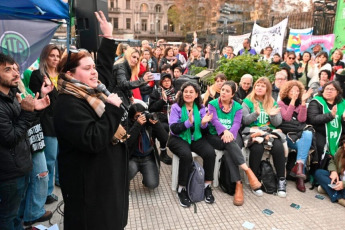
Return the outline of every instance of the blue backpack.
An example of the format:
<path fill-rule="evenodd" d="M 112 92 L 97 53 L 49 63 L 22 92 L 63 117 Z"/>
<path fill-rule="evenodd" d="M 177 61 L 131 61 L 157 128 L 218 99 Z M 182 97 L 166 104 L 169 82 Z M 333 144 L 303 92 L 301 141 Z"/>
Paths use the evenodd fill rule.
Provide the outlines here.
<path fill-rule="evenodd" d="M 192 170 L 190 174 L 188 183 L 186 188 L 190 200 L 194 203 L 204 200 L 205 179 L 205 175 L 203 167 L 197 162 L 193 160 L 192 166 Z"/>

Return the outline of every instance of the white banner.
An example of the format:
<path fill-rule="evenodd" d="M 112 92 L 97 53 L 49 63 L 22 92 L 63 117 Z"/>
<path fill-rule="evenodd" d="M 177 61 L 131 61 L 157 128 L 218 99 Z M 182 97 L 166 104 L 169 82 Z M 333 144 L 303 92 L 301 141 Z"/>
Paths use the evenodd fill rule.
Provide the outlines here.
<path fill-rule="evenodd" d="M 244 39 L 249 38 L 251 33 L 249 33 L 245 34 L 236 36 L 229 36 L 228 39 L 228 45 L 233 47 L 234 49 L 234 54 L 236 54 L 237 56 L 237 54 L 243 47 L 243 43 Z"/>
<path fill-rule="evenodd" d="M 282 21 L 274 26 L 269 28 L 265 28 L 260 26 L 255 23 L 253 27 L 251 41 L 251 47 L 255 49 L 255 51 L 259 54 L 261 50 L 267 47 L 267 46 L 271 46 L 273 49 L 272 54 L 279 53 L 281 56 L 282 54 L 283 43 L 284 39 L 287 25 L 288 21 L 288 17 Z"/>

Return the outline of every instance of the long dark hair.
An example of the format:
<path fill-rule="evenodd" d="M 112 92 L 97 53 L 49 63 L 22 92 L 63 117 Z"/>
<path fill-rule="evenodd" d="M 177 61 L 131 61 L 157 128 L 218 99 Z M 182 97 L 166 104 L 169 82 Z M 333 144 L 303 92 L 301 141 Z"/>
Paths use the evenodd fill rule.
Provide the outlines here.
<path fill-rule="evenodd" d="M 146 110 L 144 106 L 143 105 L 139 103 L 134 103 L 136 104 L 132 104 L 129 109 L 128 112 L 128 116 L 129 120 L 133 120 L 136 113 L 139 112 L 144 112 Z"/>
<path fill-rule="evenodd" d="M 334 81 L 327 82 L 322 88 L 319 92 L 318 94 L 319 96 L 323 96 L 324 90 L 328 85 L 333 85 L 337 91 L 338 93 L 334 101 L 335 104 L 337 104 L 341 102 L 343 98 L 342 96 L 343 92 L 342 88 L 340 87 L 339 83 L 333 80 Z"/>
<path fill-rule="evenodd" d="M 178 95 L 178 96 L 176 100 L 177 104 L 181 107 L 185 104 L 183 97 L 183 93 L 186 87 L 187 88 L 188 86 L 192 86 L 198 95 L 198 96 L 194 101 L 198 107 L 199 111 L 202 107 L 202 105 L 201 92 L 200 87 L 194 83 L 190 82 L 185 82 L 181 87 L 180 91 L 181 91 Z"/>

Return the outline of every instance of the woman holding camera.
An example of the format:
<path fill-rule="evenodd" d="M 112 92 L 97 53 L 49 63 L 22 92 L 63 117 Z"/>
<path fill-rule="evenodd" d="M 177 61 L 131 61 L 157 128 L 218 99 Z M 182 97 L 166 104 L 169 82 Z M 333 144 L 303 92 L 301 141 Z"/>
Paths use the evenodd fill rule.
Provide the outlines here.
<path fill-rule="evenodd" d="M 328 169 L 326 170 L 322 169 L 318 169 L 315 173 L 315 178 L 318 182 L 322 188 L 329 196 L 332 202 L 337 202 L 341 205 L 345 207 L 345 136 L 343 136 L 339 143 L 339 147 L 333 159 L 331 159 L 328 165 Z"/>
<path fill-rule="evenodd" d="M 112 39 L 112 27 L 101 11 L 99 16 L 97 12 L 96 15 L 104 35 L 98 53 L 98 60 L 103 65 L 98 65 L 96 70 L 95 64 L 89 52 L 85 50 L 76 50 L 63 57 L 59 65 L 60 73 L 58 82 L 59 93 L 54 112 L 54 123 L 60 149 L 58 159 L 61 189 L 65 205 L 64 210 L 64 230 L 105 229 L 124 229 L 127 223 L 128 209 L 128 157 L 122 144 L 112 145 L 112 139 L 119 126 L 124 111 L 120 107 L 122 100 L 115 94 L 105 95 L 97 90 L 98 82 L 98 73 L 105 73 L 104 77 L 111 76 L 110 68 L 105 68 L 113 63 L 116 46 Z"/>
<path fill-rule="evenodd" d="M 262 77 L 255 82 L 252 92 L 243 101 L 243 117 L 242 122 L 246 127 L 242 133 L 248 133 L 249 139 L 247 146 L 250 149 L 249 164 L 257 178 L 262 157 L 265 150 L 269 150 L 273 157 L 273 160 L 278 179 L 277 186 L 277 193 L 279 197 L 286 197 L 285 161 L 284 150 L 281 139 L 274 130 L 281 124 L 282 120 L 280 109 L 271 95 L 272 90 L 272 86 L 268 78 Z M 264 195 L 261 189 L 256 190 L 253 190 L 254 194 L 258 196 Z"/>
<path fill-rule="evenodd" d="M 232 81 L 227 81 L 222 86 L 220 92 L 220 97 L 211 101 L 208 105 L 209 112 L 213 115 L 209 129 L 211 135 L 207 135 L 207 139 L 214 148 L 220 150 L 225 150 L 224 154 L 225 160 L 229 165 L 228 166 L 230 170 L 231 182 L 236 182 L 236 188 L 233 203 L 238 206 L 240 206 L 244 203 L 243 192 L 243 187 L 239 171 L 239 166 L 245 171 L 248 177 L 250 185 L 253 190 L 261 188 L 261 184 L 250 168 L 248 168 L 240 148 L 236 142 L 236 136 L 241 125 L 242 115 L 242 106 L 237 102 L 233 100 L 236 90 L 236 83 Z"/>
<path fill-rule="evenodd" d="M 169 122 L 171 134 L 168 144 L 169 149 L 180 158 L 178 178 L 178 194 L 180 205 L 183 207 L 190 207 L 191 203 L 186 190 L 186 186 L 188 182 L 189 172 L 192 165 L 192 151 L 196 153 L 203 158 L 203 165 L 205 172 L 205 202 L 210 204 L 214 202 L 214 198 L 212 194 L 211 184 L 213 180 L 213 174 L 215 162 L 215 151 L 202 134 L 202 130 L 206 129 L 213 115 L 206 112 L 201 99 L 199 86 L 191 82 L 186 82 L 181 87 L 181 92 L 177 98 L 177 102 L 172 106 L 170 116 Z"/>

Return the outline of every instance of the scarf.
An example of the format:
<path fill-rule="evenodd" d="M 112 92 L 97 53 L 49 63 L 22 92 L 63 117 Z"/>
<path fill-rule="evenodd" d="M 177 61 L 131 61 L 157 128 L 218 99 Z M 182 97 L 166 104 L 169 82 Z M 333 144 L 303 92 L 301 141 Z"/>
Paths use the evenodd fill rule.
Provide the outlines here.
<path fill-rule="evenodd" d="M 72 95 L 78 98 L 85 99 L 94 110 L 98 116 L 99 117 L 101 117 L 105 110 L 105 105 L 104 103 L 107 97 L 103 93 L 99 92 L 95 89 L 92 88 L 84 83 L 83 83 L 67 74 L 60 74 L 58 82 L 58 86 L 59 94 L 67 94 Z"/>
<path fill-rule="evenodd" d="M 340 139 L 342 132 L 342 115 L 345 109 L 345 100 L 342 100 L 341 102 L 337 104 L 337 112 L 335 117 L 332 121 L 328 122 L 325 124 L 326 132 L 326 136 L 329 147 L 329 151 L 332 156 L 334 156 L 338 148 L 339 139 Z M 322 96 L 315 96 L 314 98 L 318 103 L 322 105 L 324 114 L 332 112 L 329 109 L 325 100 Z"/>
<path fill-rule="evenodd" d="M 197 106 L 194 102 L 193 104 L 193 108 L 194 124 L 194 130 L 193 135 L 194 139 L 192 140 L 196 141 L 199 140 L 202 136 L 200 126 L 201 128 L 201 119 L 198 107 Z M 189 128 L 183 132 L 179 135 L 182 139 L 186 141 L 190 144 L 191 144 L 192 139 L 191 128 Z M 180 122 L 184 122 L 189 119 L 188 114 L 185 103 L 182 107 L 181 112 L 181 118 Z"/>

